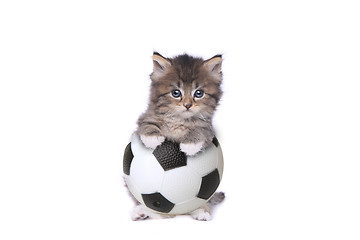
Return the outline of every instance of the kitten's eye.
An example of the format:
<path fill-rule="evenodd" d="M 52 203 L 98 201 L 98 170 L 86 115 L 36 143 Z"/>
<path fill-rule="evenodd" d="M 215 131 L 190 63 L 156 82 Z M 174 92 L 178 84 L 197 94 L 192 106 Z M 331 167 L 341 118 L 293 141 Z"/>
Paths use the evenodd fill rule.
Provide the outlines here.
<path fill-rule="evenodd" d="M 204 91 L 202 90 L 196 90 L 194 94 L 194 97 L 198 98 L 202 98 L 204 95 Z"/>
<path fill-rule="evenodd" d="M 181 91 L 177 89 L 176 90 L 172 90 L 172 92 L 171 93 L 174 98 L 178 98 L 182 96 Z"/>

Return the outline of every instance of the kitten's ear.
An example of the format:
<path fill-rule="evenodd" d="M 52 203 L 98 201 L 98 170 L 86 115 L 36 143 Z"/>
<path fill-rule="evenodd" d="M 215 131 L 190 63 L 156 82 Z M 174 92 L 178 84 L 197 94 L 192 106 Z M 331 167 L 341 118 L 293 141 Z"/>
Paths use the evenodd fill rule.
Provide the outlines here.
<path fill-rule="evenodd" d="M 168 59 L 164 57 L 157 52 L 154 52 L 152 57 L 153 61 L 153 73 L 155 77 L 163 75 L 166 71 L 171 65 L 171 61 Z"/>
<path fill-rule="evenodd" d="M 209 59 L 204 61 L 204 65 L 209 72 L 215 76 L 220 76 L 221 74 L 222 56 L 223 55 L 215 55 L 215 56 Z"/>

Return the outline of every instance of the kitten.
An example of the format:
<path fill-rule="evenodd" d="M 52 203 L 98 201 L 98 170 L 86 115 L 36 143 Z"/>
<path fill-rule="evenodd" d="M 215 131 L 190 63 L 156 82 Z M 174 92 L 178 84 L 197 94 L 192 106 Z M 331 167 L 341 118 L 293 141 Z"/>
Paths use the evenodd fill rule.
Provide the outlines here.
<path fill-rule="evenodd" d="M 146 112 L 142 114 L 138 120 L 138 128 L 136 132 L 140 137 L 146 147 L 154 149 L 166 139 L 172 141 L 180 143 L 180 150 L 190 156 L 194 155 L 209 145 L 215 135 L 212 120 L 215 111 L 222 95 L 222 91 L 220 87 L 222 82 L 222 74 L 221 69 L 222 59 L 222 55 L 217 55 L 207 60 L 190 56 L 186 54 L 180 55 L 173 58 L 166 58 L 154 51 L 153 58 L 153 71 L 150 76 L 151 80 L 150 101 Z M 215 194 L 211 200 L 201 208 L 189 213 L 194 219 L 201 220 L 211 220 L 210 211 L 212 207 L 223 200 L 225 196 L 223 192 Z M 140 220 L 150 218 L 162 218 L 166 216 L 151 211 L 141 205 L 137 205 L 134 209 L 132 216 L 132 220 Z"/>
<path fill-rule="evenodd" d="M 202 149 L 206 148 L 211 142 L 215 135 L 212 123 L 213 116 L 222 94 L 220 87 L 222 80 L 222 74 L 221 70 L 222 56 L 218 55 L 205 61 L 203 59 L 192 57 L 186 54 L 180 55 L 174 58 L 165 58 L 155 51 L 153 57 L 153 72 L 150 76 L 152 81 L 149 106 L 145 113 L 141 115 L 138 121 L 138 127 L 137 131 L 146 147 L 155 148 L 166 139 L 180 143 L 180 149 L 189 156 L 194 155 Z"/>

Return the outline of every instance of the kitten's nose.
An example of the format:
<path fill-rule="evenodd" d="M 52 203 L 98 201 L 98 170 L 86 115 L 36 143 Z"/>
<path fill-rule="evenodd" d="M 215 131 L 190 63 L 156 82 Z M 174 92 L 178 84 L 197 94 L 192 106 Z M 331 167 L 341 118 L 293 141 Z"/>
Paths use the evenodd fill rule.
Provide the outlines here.
<path fill-rule="evenodd" d="M 184 102 L 183 104 L 186 109 L 189 110 L 191 108 L 192 104 L 193 103 L 188 102 Z"/>

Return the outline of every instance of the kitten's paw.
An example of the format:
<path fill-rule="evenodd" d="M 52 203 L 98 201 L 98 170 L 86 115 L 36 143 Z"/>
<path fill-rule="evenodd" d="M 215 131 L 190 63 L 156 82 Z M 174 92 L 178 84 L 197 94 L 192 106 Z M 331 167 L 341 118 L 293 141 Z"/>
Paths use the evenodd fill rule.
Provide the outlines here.
<path fill-rule="evenodd" d="M 197 143 L 181 143 L 180 146 L 180 150 L 186 154 L 186 155 L 191 156 L 195 155 L 197 153 L 201 150 L 204 143 L 204 141 Z"/>
<path fill-rule="evenodd" d="M 190 215 L 191 215 L 193 219 L 201 221 L 210 221 L 212 219 L 211 216 L 210 212 L 206 209 L 204 208 L 200 208 L 190 213 Z"/>
<path fill-rule="evenodd" d="M 140 205 L 135 206 L 131 214 L 131 218 L 133 221 L 137 221 L 149 219 L 162 219 L 166 218 L 173 217 L 172 215 L 166 216 L 168 215 L 162 215 L 154 212 L 150 210 L 146 207 L 144 205 L 140 204 Z"/>
<path fill-rule="evenodd" d="M 165 138 L 166 137 L 160 136 L 149 136 L 141 135 L 140 137 L 145 146 L 148 148 L 154 149 L 163 142 L 164 142 Z"/>
<path fill-rule="evenodd" d="M 141 205 L 137 205 L 133 210 L 131 214 L 131 219 L 134 221 L 144 220 L 149 218 L 149 215 L 147 209 L 146 209 Z"/>

